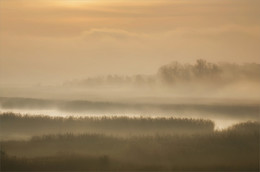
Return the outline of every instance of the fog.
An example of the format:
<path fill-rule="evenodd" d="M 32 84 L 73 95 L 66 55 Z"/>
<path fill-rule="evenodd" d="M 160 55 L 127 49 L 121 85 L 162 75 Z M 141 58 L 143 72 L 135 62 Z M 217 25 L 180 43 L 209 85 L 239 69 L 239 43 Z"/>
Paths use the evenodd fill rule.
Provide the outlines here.
<path fill-rule="evenodd" d="M 0 171 L 259 171 L 260 91 L 260 65 L 259 61 L 260 33 L 260 0 L 254 0 L 41 0 L 0 0 Z"/>
<path fill-rule="evenodd" d="M 130 76 L 110 75 L 64 81 L 59 84 L 19 85 L 1 85 L 0 100 L 0 128 L 1 170 L 28 171 L 42 170 L 47 171 L 117 170 L 124 171 L 131 170 L 135 171 L 190 170 L 251 170 L 255 171 L 259 170 L 259 116 L 260 105 L 259 101 L 260 71 L 260 65 L 253 63 L 244 64 L 218 63 L 211 63 L 201 59 L 192 64 L 185 64 L 174 62 L 162 66 L 152 75 L 138 75 Z"/>
<path fill-rule="evenodd" d="M 259 109 L 260 105 L 256 102 L 243 102 L 229 101 L 215 102 L 194 100 L 193 103 L 189 102 L 184 102 L 180 103 L 175 102 L 169 103 L 169 99 L 167 103 L 160 102 L 152 102 L 148 103 L 140 102 L 100 102 L 81 100 L 70 101 L 66 100 L 30 99 L 32 98 L 0 98 L 1 112 L 11 112 L 33 115 L 47 115 L 53 117 L 57 116 L 66 117 L 72 116 L 77 117 L 100 117 L 105 116 L 109 117 L 114 116 L 141 117 L 150 117 L 154 118 L 159 117 L 167 117 L 165 118 L 174 117 L 182 118 L 205 119 L 211 119 L 215 124 L 215 129 L 224 129 L 236 123 L 246 121 L 259 121 Z"/>
<path fill-rule="evenodd" d="M 129 95 L 134 96 L 147 96 L 190 97 L 195 97 L 199 98 L 203 97 L 222 98 L 226 96 L 228 98 L 251 98 L 259 99 L 259 91 L 258 87 L 260 86 L 260 64 L 252 63 L 239 64 L 233 63 L 211 63 L 199 58 L 194 64 L 188 64 L 190 63 L 183 64 L 176 61 L 162 66 L 156 71 L 154 75 L 142 75 L 142 74 L 131 76 L 109 75 L 105 76 L 93 77 L 85 79 L 68 81 L 63 84 L 64 87 L 73 88 L 82 88 L 96 90 L 107 92 L 111 91 L 121 93 L 123 92 L 125 96 Z"/>
<path fill-rule="evenodd" d="M 243 100 L 247 102 L 260 100 L 260 92 L 258 88 L 260 87 L 260 64 L 254 63 L 246 63 L 242 64 L 232 63 L 212 63 L 202 59 L 198 59 L 195 63 L 186 63 L 174 62 L 158 67 L 157 71 L 150 75 L 146 75 L 142 74 L 125 76 L 120 74 L 110 75 L 96 76 L 84 78 L 71 78 L 71 80 L 66 81 L 62 81 L 58 84 L 51 84 L 47 82 L 43 82 L 38 84 L 0 84 L 1 89 L 0 96 L 3 97 L 20 97 L 75 100 L 102 101 L 136 101 L 138 102 L 144 100 L 149 102 L 154 101 L 170 99 L 169 101 L 181 102 L 185 99 L 189 101 L 193 98 L 198 99 L 210 99 L 216 101 L 223 99 L 236 100 Z"/>
<path fill-rule="evenodd" d="M 211 119 L 215 124 L 215 129 L 221 129 L 226 128 L 239 122 L 250 121 L 259 121 L 260 79 L 260 64 L 252 63 L 239 64 L 233 63 L 213 63 L 200 59 L 192 64 L 183 64 L 178 62 L 174 62 L 162 66 L 158 68 L 154 75 L 139 75 L 129 76 L 111 75 L 66 81 L 53 85 L 44 84 L 40 85 L 21 86 L 11 87 L 2 85 L 2 90 L 0 94 L 0 107 L 1 112 L 12 112 L 24 114 L 38 115 L 59 116 L 119 116 L 138 117 L 142 116 L 149 117 L 172 117 L 202 119 Z"/>
<path fill-rule="evenodd" d="M 193 64 L 186 63 L 184 64 L 180 63 L 177 61 L 161 66 L 158 70 L 155 75 L 143 75 L 141 74 L 133 76 L 128 76 L 112 75 L 88 78 L 83 80 L 73 81 L 67 82 L 63 84 L 66 86 L 83 86 L 87 87 L 96 86 L 117 86 L 131 85 L 138 86 L 152 86 L 156 84 L 163 84 L 174 87 L 180 84 L 190 84 L 194 83 L 202 86 L 212 84 L 212 85 L 219 84 L 214 87 L 243 82 L 260 82 L 259 74 L 260 76 L 260 64 L 254 63 L 246 63 L 242 64 L 230 63 L 212 63 L 205 61 L 207 60 L 199 59 Z"/>

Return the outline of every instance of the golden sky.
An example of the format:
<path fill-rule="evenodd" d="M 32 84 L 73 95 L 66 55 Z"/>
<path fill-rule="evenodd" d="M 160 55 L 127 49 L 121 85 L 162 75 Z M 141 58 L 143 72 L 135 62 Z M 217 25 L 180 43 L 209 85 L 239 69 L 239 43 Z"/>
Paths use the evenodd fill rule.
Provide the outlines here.
<path fill-rule="evenodd" d="M 254 0 L 124 0 L 0 0 L 0 77 L 2 83 L 26 83 L 53 82 L 99 75 L 114 74 L 129 75 L 138 73 L 149 74 L 155 73 L 158 67 L 173 61 L 187 62 L 192 63 L 200 57 L 212 62 L 259 62 L 260 54 L 260 0 Z"/>

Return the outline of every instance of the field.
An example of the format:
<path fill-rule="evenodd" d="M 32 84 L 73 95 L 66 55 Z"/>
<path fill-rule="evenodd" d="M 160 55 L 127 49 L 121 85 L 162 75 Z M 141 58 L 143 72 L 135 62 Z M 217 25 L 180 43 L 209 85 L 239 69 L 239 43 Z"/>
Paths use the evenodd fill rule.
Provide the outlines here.
<path fill-rule="evenodd" d="M 90 117 L 72 118 L 37 116 L 27 116 L 10 113 L 3 113 L 0 115 L 1 127 L 1 171 L 75 171 L 93 170 L 98 171 L 113 171 L 117 170 L 124 171 L 155 171 L 186 170 L 199 171 L 210 170 L 259 171 L 259 130 L 260 124 L 257 122 L 246 122 L 237 124 L 224 130 L 218 131 L 214 130 L 214 123 L 209 120 L 181 118 L 153 118 L 143 117 L 139 118 L 121 117 Z"/>

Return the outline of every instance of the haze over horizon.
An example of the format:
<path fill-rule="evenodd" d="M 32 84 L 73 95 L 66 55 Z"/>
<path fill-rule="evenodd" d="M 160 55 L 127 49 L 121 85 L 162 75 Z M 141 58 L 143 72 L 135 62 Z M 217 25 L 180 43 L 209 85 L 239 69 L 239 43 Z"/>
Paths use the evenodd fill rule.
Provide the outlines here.
<path fill-rule="evenodd" d="M 67 80 L 104 75 L 119 75 L 154 74 L 159 67 L 174 61 L 193 64 L 196 60 L 201 58 L 213 63 L 224 62 L 243 64 L 244 63 L 259 63 L 260 33 L 260 2 L 256 0 L 199 0 L 195 1 L 189 0 L 154 0 L 128 1 L 118 0 L 114 1 L 94 0 L 83 0 L 79 1 L 65 0 L 1 0 L 0 5 L 0 72 L 1 84 L 14 85 L 45 83 L 59 83 Z"/>

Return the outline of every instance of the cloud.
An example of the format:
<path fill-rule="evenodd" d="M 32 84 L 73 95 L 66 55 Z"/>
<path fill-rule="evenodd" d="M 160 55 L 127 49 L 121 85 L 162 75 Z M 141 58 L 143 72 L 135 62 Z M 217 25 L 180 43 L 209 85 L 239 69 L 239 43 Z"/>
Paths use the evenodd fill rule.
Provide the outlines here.
<path fill-rule="evenodd" d="M 102 29 L 94 28 L 96 29 L 92 29 L 82 32 L 81 36 L 82 34 L 83 39 L 89 37 L 96 38 L 94 39 L 107 38 L 112 38 L 120 40 L 123 40 L 131 38 L 136 39 L 134 38 L 139 38 L 144 36 L 144 34 L 138 34 L 133 32 L 125 31 L 127 30 L 111 29 Z"/>
<path fill-rule="evenodd" d="M 160 40 L 162 41 L 178 39 L 184 39 L 188 38 L 193 39 L 197 39 L 201 38 L 206 39 L 210 39 L 215 37 L 220 38 L 226 38 L 227 34 L 230 37 L 240 36 L 241 37 L 250 37 L 251 39 L 260 40 L 260 27 L 256 26 L 249 26 L 243 27 L 236 25 L 225 25 L 227 26 L 200 28 L 202 27 L 192 28 L 177 28 L 173 30 L 170 30 L 162 32 L 143 33 L 137 32 L 133 32 L 126 30 L 119 29 L 103 28 L 95 28 L 81 32 L 80 37 L 81 39 L 85 39 L 92 38 L 97 40 L 106 38 L 113 39 L 120 41 L 123 41 L 131 39 L 151 41 L 156 41 Z"/>

